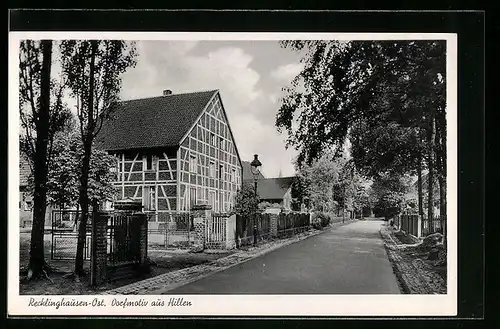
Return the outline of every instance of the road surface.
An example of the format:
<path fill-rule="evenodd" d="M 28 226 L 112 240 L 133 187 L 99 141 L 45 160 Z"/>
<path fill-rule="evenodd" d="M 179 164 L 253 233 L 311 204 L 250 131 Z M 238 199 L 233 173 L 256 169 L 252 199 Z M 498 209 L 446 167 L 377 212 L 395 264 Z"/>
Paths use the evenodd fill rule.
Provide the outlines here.
<path fill-rule="evenodd" d="M 358 221 L 347 225 L 335 228 L 320 234 L 290 245 L 281 248 L 264 255 L 167 292 L 166 294 L 326 294 L 399 294 L 400 291 L 390 263 L 387 257 L 379 232 L 383 221 Z"/>

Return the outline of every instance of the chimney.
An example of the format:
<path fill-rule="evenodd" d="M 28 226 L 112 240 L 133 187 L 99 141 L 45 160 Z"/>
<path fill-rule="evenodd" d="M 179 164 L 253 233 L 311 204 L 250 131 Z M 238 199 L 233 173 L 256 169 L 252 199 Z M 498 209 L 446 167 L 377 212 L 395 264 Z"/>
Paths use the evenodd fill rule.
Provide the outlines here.
<path fill-rule="evenodd" d="M 167 90 L 163 90 L 163 96 L 171 95 L 172 94 L 172 90 L 166 89 Z"/>

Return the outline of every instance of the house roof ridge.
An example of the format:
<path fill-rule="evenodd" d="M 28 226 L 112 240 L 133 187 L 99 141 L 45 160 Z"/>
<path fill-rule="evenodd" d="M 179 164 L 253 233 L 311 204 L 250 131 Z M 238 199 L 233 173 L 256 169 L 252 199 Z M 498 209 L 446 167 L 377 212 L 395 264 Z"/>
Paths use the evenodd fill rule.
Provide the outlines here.
<path fill-rule="evenodd" d="M 213 89 L 209 90 L 204 90 L 188 92 L 178 93 L 174 93 L 167 95 L 162 95 L 145 97 L 122 100 L 118 101 L 118 103 L 122 103 L 138 101 L 155 99 L 159 99 L 168 97 L 184 95 L 198 94 L 205 93 L 212 93 L 219 92 L 219 89 Z"/>

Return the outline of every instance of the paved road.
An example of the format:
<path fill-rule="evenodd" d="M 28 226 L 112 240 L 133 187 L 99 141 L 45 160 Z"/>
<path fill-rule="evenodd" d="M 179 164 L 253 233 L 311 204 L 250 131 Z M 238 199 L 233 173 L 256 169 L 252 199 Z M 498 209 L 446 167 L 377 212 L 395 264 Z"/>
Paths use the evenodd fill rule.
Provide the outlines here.
<path fill-rule="evenodd" d="M 202 279 L 167 292 L 169 294 L 400 294 L 399 289 L 379 233 L 379 229 L 383 222 L 379 221 L 358 221 L 351 224 L 339 227 L 282 248 Z"/>

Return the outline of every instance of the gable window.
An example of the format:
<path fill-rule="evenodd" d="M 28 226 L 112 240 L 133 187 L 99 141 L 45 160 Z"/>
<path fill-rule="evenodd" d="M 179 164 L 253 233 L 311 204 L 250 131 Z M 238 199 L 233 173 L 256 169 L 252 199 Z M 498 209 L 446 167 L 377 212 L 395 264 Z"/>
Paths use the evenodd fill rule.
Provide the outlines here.
<path fill-rule="evenodd" d="M 145 160 L 145 165 L 146 171 L 156 170 L 156 164 L 157 160 L 155 156 L 148 154 L 150 155 L 146 155 Z"/>
<path fill-rule="evenodd" d="M 225 141 L 222 137 L 220 138 L 219 139 L 220 149 L 223 150 L 225 150 Z"/>
<path fill-rule="evenodd" d="M 189 171 L 195 173 L 197 170 L 197 159 L 196 155 L 191 155 L 190 158 L 189 167 Z"/>
<path fill-rule="evenodd" d="M 235 183 L 236 181 L 236 170 L 234 169 L 232 169 L 231 176 L 231 182 Z"/>
<path fill-rule="evenodd" d="M 216 137 L 214 133 L 212 133 L 210 134 L 211 138 L 211 145 L 216 146 Z"/>

